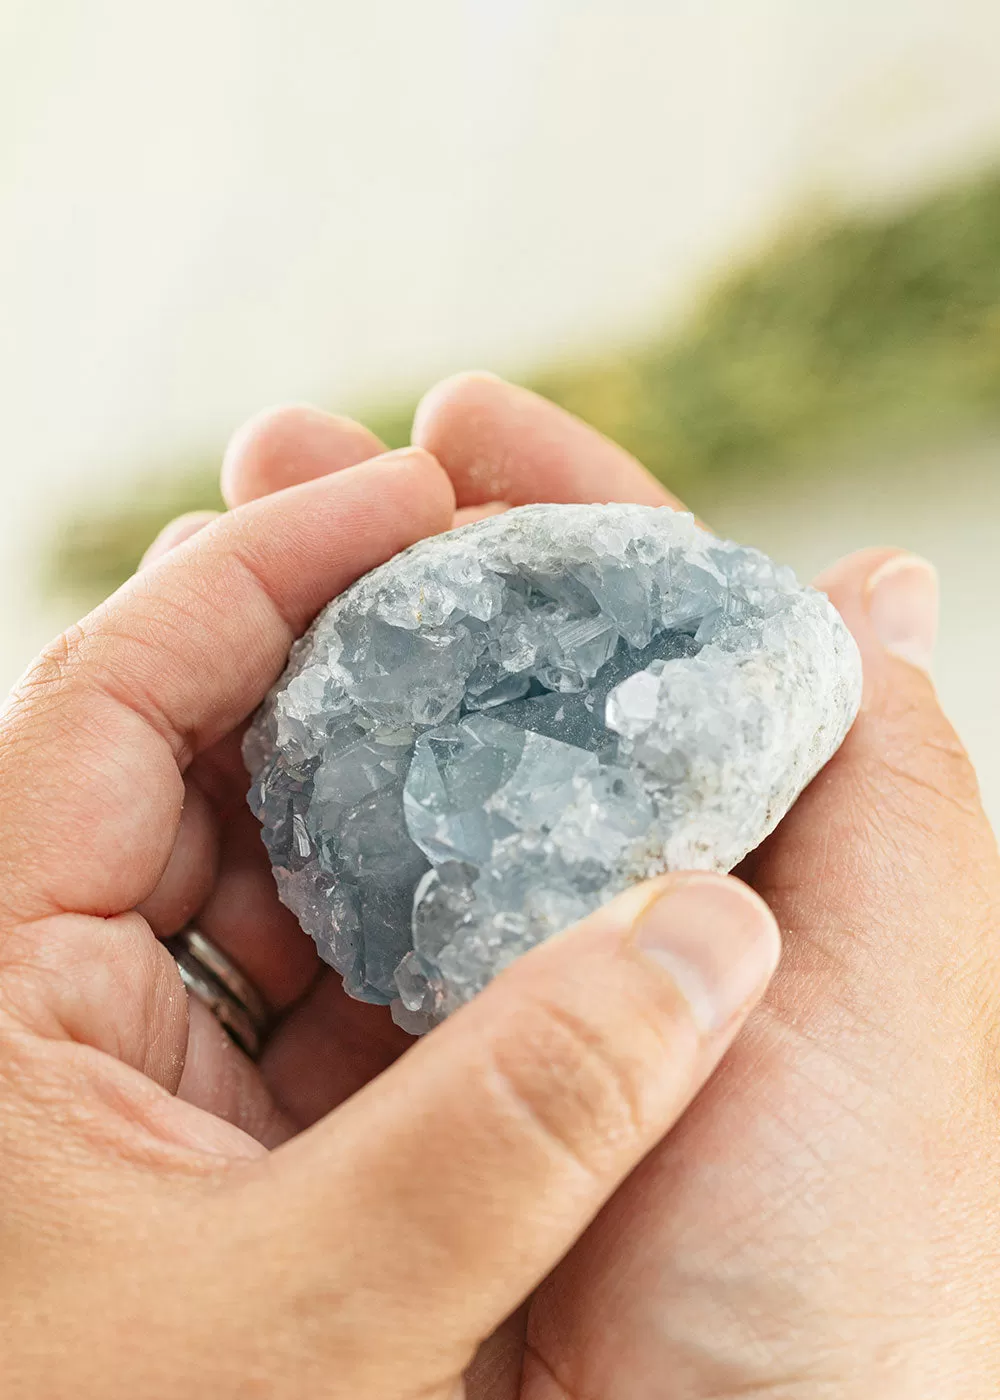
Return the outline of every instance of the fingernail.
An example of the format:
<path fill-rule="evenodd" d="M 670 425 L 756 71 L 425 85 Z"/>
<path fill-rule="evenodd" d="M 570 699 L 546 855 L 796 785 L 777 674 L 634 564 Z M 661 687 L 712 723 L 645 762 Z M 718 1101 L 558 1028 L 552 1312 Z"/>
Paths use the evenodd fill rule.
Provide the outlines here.
<path fill-rule="evenodd" d="M 633 938 L 643 953 L 668 972 L 689 1005 L 696 1024 L 705 1034 L 718 1031 L 760 995 L 775 970 L 780 953 L 780 936 L 777 924 L 766 904 L 746 886 L 732 878 L 707 874 L 682 877 L 642 912 L 636 924 Z"/>
<path fill-rule="evenodd" d="M 907 554 L 893 557 L 881 565 L 869 578 L 867 588 L 869 616 L 879 640 L 889 652 L 926 671 L 930 671 L 938 631 L 939 609 L 939 578 L 933 565 L 919 556 Z"/>

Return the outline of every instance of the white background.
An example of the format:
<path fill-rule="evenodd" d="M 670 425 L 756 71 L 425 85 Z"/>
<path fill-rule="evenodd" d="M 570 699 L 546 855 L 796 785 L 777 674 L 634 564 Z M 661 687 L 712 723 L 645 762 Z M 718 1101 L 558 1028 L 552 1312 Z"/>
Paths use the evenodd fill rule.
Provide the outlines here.
<path fill-rule="evenodd" d="M 52 517 L 85 491 L 127 491 L 136 466 L 163 464 L 217 443 L 249 412 L 286 397 L 348 407 L 391 388 L 418 389 L 439 373 L 476 364 L 511 372 L 626 338 L 685 309 L 709 275 L 805 205 L 884 202 L 981 162 L 1000 149 L 1000 7 L 995 0 L 465 0 L 173 0 L 0 0 L 0 591 L 0 688 L 11 681 L 58 618 L 38 602 L 34 580 L 39 543 Z M 725 525 L 807 567 L 841 548 L 886 538 L 939 557 L 947 591 L 941 686 L 978 760 L 995 812 L 1000 812 L 1000 749 L 992 738 L 999 671 L 981 658 L 993 617 L 974 561 L 1000 504 L 993 444 L 957 451 L 949 470 L 960 505 L 925 463 L 871 503 L 867 478 L 801 487 L 763 502 L 735 499 Z"/>

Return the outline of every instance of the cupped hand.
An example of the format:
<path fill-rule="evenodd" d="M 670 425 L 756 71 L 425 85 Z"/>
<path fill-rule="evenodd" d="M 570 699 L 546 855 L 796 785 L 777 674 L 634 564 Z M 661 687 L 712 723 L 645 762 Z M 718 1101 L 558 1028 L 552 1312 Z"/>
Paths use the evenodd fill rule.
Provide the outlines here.
<path fill-rule="evenodd" d="M 348 1001 L 277 899 L 245 801 L 237 731 L 281 669 L 290 644 L 320 607 L 359 574 L 454 519 L 455 491 L 433 456 L 421 449 L 386 455 L 362 428 L 298 409 L 258 420 L 232 446 L 224 476 L 233 511 L 178 522 L 155 544 L 140 575 L 43 654 L 6 704 L 0 737 L 0 1393 L 8 1400 L 190 1400 L 190 1396 L 452 1400 L 474 1351 L 552 1270 L 620 1183 L 673 1124 L 715 1066 L 775 967 L 779 932 L 764 903 L 735 878 L 678 875 L 635 889 L 505 971 L 479 999 L 397 1060 L 403 1041 L 380 1010 Z M 259 1064 L 251 1063 L 185 989 L 163 939 L 192 918 L 260 987 L 274 1023 Z"/>
<path fill-rule="evenodd" d="M 819 579 L 860 643 L 866 677 L 862 713 L 843 747 L 743 872 L 778 917 L 786 945 L 780 972 L 718 1072 L 675 1131 L 647 1158 L 531 1302 L 523 1358 L 514 1324 L 477 1374 L 483 1396 L 549 1400 L 989 1400 L 1000 1393 L 1000 1076 L 1000 860 L 969 761 L 941 711 L 928 673 L 938 616 L 934 570 L 913 557 L 880 548 L 847 559 Z M 633 499 L 653 504 L 670 500 L 626 454 L 532 395 L 478 375 L 439 385 L 419 413 L 415 440 L 438 455 L 465 506 L 489 499 Z"/>

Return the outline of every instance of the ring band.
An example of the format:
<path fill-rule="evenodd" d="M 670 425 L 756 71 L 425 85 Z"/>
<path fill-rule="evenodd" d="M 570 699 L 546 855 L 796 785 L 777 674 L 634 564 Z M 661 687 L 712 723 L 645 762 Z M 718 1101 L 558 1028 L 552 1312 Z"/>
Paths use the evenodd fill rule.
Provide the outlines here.
<path fill-rule="evenodd" d="M 267 1006 L 259 992 L 243 971 L 196 927 L 190 925 L 164 942 L 176 961 L 180 976 L 190 994 L 206 1005 L 233 1040 L 250 1058 L 256 1059 L 261 1051 L 269 1022 Z"/>

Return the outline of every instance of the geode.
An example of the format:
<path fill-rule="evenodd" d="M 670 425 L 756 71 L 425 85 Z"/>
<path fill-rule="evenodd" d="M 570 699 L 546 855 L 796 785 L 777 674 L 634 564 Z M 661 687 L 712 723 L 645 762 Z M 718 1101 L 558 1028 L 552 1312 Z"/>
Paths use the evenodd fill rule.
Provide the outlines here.
<path fill-rule="evenodd" d="M 759 552 L 717 539 L 677 511 L 628 505 L 538 505 L 524 507 L 421 542 L 356 582 L 317 617 L 249 729 L 244 752 L 252 777 L 250 804 L 261 821 L 279 892 L 355 998 L 392 1005 L 397 1021 L 418 1032 L 466 1001 L 511 960 L 635 882 L 670 869 L 731 869 L 769 833 L 842 741 L 860 704 L 861 671 L 855 642 L 827 599 Z"/>

